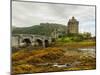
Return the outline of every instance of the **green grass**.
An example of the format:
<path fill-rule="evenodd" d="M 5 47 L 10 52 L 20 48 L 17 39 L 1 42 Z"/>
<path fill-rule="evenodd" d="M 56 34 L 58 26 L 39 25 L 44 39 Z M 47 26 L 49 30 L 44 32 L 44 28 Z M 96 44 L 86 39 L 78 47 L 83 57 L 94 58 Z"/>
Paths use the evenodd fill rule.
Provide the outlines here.
<path fill-rule="evenodd" d="M 70 41 L 72 42 L 63 42 L 59 41 L 61 42 L 57 41 L 55 45 L 57 47 L 65 47 L 70 48 L 68 47 L 73 48 L 78 48 L 82 47 L 80 48 L 87 47 L 91 47 L 96 46 L 96 42 L 94 41 L 86 41 L 74 42 Z"/>

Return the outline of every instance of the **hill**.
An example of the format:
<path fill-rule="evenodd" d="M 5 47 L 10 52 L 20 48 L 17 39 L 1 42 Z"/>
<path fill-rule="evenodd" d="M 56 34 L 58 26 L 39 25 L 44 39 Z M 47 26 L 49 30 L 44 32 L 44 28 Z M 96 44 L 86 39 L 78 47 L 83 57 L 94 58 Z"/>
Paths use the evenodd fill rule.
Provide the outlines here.
<path fill-rule="evenodd" d="M 12 33 L 15 34 L 32 34 L 43 35 L 47 35 L 48 36 L 52 34 L 52 32 L 54 32 L 56 30 L 62 32 L 64 32 L 65 33 L 67 29 L 68 28 L 64 25 L 53 23 L 40 23 L 40 25 L 35 25 L 28 27 L 16 27 L 12 28 Z"/>

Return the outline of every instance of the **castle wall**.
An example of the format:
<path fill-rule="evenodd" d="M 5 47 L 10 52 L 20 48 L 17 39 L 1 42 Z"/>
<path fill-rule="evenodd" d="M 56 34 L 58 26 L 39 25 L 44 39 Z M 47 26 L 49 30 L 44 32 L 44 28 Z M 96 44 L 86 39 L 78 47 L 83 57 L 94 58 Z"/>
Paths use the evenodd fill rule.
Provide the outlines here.
<path fill-rule="evenodd" d="M 74 33 L 78 34 L 79 32 L 79 23 L 73 16 L 72 19 L 71 18 L 68 23 L 68 27 L 67 30 L 68 28 L 68 33 Z"/>

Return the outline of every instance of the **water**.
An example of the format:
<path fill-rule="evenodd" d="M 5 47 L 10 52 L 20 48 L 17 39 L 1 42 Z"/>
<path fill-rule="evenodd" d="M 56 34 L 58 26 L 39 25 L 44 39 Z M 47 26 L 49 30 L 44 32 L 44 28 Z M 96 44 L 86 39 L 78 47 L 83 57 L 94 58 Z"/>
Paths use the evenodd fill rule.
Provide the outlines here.
<path fill-rule="evenodd" d="M 95 47 L 92 47 L 88 48 L 78 48 L 78 50 L 85 51 L 95 51 Z"/>
<path fill-rule="evenodd" d="M 70 68 L 75 66 L 79 64 L 81 64 L 81 62 L 79 61 L 75 61 L 72 63 L 67 63 L 63 64 L 55 63 L 41 63 L 36 65 L 43 66 L 49 66 L 61 68 Z M 69 48 L 71 49 L 63 48 L 66 50 L 72 50 L 76 51 L 74 50 L 81 51 L 83 55 L 88 56 L 94 57 L 95 59 L 95 53 L 96 55 L 95 49 L 96 51 L 95 47 L 91 47 L 87 48 Z"/>
<path fill-rule="evenodd" d="M 96 53 L 96 48 L 95 47 L 91 47 L 89 48 L 79 48 L 78 50 L 82 51 L 84 55 L 89 55 L 87 56 L 95 57 Z"/>
<path fill-rule="evenodd" d="M 84 54 L 82 55 L 87 55 L 93 57 L 95 57 L 96 53 L 96 48 L 94 47 L 89 47 L 85 48 L 64 48 L 64 51 L 65 49 L 67 53 L 67 50 L 72 51 L 82 52 Z"/>

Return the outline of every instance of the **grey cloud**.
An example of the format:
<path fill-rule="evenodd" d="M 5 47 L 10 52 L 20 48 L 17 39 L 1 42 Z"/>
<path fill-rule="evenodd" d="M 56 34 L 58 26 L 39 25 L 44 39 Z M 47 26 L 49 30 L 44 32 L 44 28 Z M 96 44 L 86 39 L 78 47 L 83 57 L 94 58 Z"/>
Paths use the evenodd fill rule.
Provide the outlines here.
<path fill-rule="evenodd" d="M 91 24 L 94 28 L 95 24 L 95 7 L 93 6 L 84 6 L 76 5 L 72 5 L 54 4 L 42 3 L 26 2 L 19 2 L 13 1 L 12 4 L 12 25 L 20 27 L 27 26 L 37 25 L 38 24 L 42 22 L 58 23 L 62 24 L 67 25 L 67 23 L 70 17 L 71 18 L 73 16 L 75 16 L 80 23 L 80 27 L 84 32 L 85 30 L 83 29 L 87 27 L 84 26 L 89 26 Z M 92 27 L 91 29 L 93 29 Z"/>

